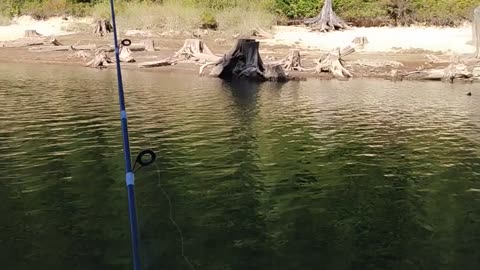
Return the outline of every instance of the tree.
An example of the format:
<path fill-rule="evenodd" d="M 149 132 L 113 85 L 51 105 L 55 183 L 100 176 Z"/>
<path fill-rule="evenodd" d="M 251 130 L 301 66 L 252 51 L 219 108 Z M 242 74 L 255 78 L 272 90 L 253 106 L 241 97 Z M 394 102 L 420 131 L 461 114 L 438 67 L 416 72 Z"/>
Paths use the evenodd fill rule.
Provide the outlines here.
<path fill-rule="evenodd" d="M 332 0 L 325 0 L 324 5 L 319 15 L 315 17 L 311 18 L 305 20 L 304 23 L 312 26 L 314 30 L 319 30 L 317 31 L 325 32 L 343 29 L 347 28 L 347 24 L 343 20 L 337 16 L 333 10 Z"/>

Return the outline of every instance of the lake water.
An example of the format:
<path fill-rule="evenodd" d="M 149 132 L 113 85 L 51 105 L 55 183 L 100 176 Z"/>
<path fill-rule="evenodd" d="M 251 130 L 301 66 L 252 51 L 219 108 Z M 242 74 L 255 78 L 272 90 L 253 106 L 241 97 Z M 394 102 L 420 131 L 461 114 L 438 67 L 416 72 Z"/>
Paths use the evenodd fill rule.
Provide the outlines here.
<path fill-rule="evenodd" d="M 216 79 L 177 74 L 125 71 L 125 82 L 133 153 L 149 147 L 158 153 L 156 167 L 145 168 L 137 172 L 137 201 L 141 238 L 141 252 L 144 269 L 193 269 L 207 269 L 480 269 L 480 93 L 478 86 L 377 80 L 327 81 L 314 80 L 281 84 L 227 83 Z M 113 69 L 100 71 L 88 68 L 17 64 L 0 64 L 0 266 L 4 270 L 105 269 L 131 269 L 129 229 L 115 73 Z M 181 236 L 169 218 L 171 214 L 181 229 Z M 164 191 L 168 194 L 172 204 L 171 210 Z"/>

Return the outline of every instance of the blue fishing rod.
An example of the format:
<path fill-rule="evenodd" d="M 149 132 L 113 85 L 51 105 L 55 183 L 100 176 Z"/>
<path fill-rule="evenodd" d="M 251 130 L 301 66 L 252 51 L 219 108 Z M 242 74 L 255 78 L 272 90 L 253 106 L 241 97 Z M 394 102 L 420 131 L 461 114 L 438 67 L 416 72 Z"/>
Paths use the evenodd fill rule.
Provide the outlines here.
<path fill-rule="evenodd" d="M 127 114 L 126 110 L 122 76 L 119 52 L 120 51 L 118 41 L 115 14 L 114 0 L 110 0 L 111 13 L 112 19 L 115 53 L 119 101 L 119 102 L 123 143 L 123 149 L 125 162 L 126 182 L 128 197 L 128 203 L 131 238 L 131 242 L 133 258 L 133 270 L 141 270 L 141 262 L 139 248 L 139 237 L 137 215 L 135 197 L 135 167 L 137 163 L 141 165 L 141 167 L 147 166 L 153 163 L 156 157 L 154 152 L 150 150 L 145 150 L 139 153 L 134 165 L 132 165 L 128 129 Z M 122 40 L 122 46 L 127 46 L 131 44 L 131 40 Z"/>

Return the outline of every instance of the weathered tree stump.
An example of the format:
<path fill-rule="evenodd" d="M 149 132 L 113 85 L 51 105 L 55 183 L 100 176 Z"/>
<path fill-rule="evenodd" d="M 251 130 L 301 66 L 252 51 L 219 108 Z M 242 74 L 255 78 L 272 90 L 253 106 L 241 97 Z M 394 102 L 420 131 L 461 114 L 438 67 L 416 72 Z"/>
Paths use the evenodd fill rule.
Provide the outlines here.
<path fill-rule="evenodd" d="M 360 47 L 361 48 L 362 48 L 367 44 L 369 43 L 368 39 L 365 37 L 357 37 L 353 39 L 352 43 Z"/>
<path fill-rule="evenodd" d="M 105 68 L 109 65 L 108 64 L 115 62 L 107 55 L 108 54 L 104 51 L 97 53 L 93 59 L 86 64 L 86 66 L 92 67 L 94 68 L 98 68 L 103 69 L 101 68 Z"/>
<path fill-rule="evenodd" d="M 473 39 L 476 50 L 475 54 L 475 58 L 480 58 L 480 6 L 474 9 L 474 17 L 472 27 L 473 25 Z"/>
<path fill-rule="evenodd" d="M 110 33 L 113 31 L 113 27 L 110 21 L 103 19 L 97 21 L 94 28 L 94 34 L 98 36 L 103 36 L 108 33 Z"/>
<path fill-rule="evenodd" d="M 146 39 L 148 40 L 144 40 L 143 42 L 145 46 L 145 51 L 152 52 L 156 51 L 155 50 L 154 41 L 153 39 Z"/>
<path fill-rule="evenodd" d="M 213 65 L 215 65 L 209 74 L 210 76 L 219 77 L 223 79 L 250 79 L 262 81 L 269 80 L 289 80 L 285 73 L 281 64 L 273 64 L 267 68 L 264 64 L 259 54 L 259 42 L 253 39 L 239 39 L 234 47 L 222 58 Z"/>
<path fill-rule="evenodd" d="M 29 38 L 35 38 L 43 36 L 40 34 L 35 30 L 25 30 L 24 37 Z"/>
<path fill-rule="evenodd" d="M 174 57 L 175 59 L 184 60 L 191 60 L 195 62 L 199 60 L 197 59 L 193 59 L 197 56 L 198 56 L 202 54 L 209 55 L 213 55 L 213 54 L 206 44 L 201 40 L 197 39 L 186 39 L 181 49 L 175 53 Z"/>
<path fill-rule="evenodd" d="M 133 58 L 131 50 L 126 46 L 122 46 L 120 47 L 119 58 L 121 62 L 124 62 L 131 63 L 137 61 Z"/>
<path fill-rule="evenodd" d="M 297 49 L 293 49 L 295 50 L 291 50 L 289 54 L 285 59 L 281 60 L 282 64 L 284 69 L 290 71 L 294 70 L 299 71 L 303 71 L 304 69 L 301 64 L 301 60 L 300 51 Z"/>
<path fill-rule="evenodd" d="M 313 29 L 318 31 L 325 32 L 343 29 L 347 29 L 347 24 L 343 20 L 337 16 L 333 10 L 332 0 L 325 0 L 324 5 L 319 15 L 315 17 L 307 19 L 303 22 L 307 25 L 310 25 Z"/>
<path fill-rule="evenodd" d="M 324 55 L 317 61 L 317 65 L 315 68 L 315 72 L 318 73 L 324 72 L 328 72 L 332 73 L 334 77 L 341 78 L 345 78 L 345 77 L 349 78 L 354 76 L 344 67 L 342 61 L 342 57 L 346 56 L 354 52 L 356 50 L 349 46 L 348 46 L 343 49 L 337 48 Z"/>

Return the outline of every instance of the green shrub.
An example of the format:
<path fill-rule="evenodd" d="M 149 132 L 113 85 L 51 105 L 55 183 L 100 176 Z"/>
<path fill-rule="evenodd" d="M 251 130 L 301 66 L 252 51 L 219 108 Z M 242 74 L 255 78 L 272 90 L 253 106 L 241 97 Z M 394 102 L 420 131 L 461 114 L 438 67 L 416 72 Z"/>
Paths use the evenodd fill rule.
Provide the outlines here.
<path fill-rule="evenodd" d="M 216 30 L 218 26 L 218 24 L 216 20 L 214 15 L 210 12 L 208 11 L 204 11 L 201 16 L 201 28 L 204 29 L 211 29 Z"/>

